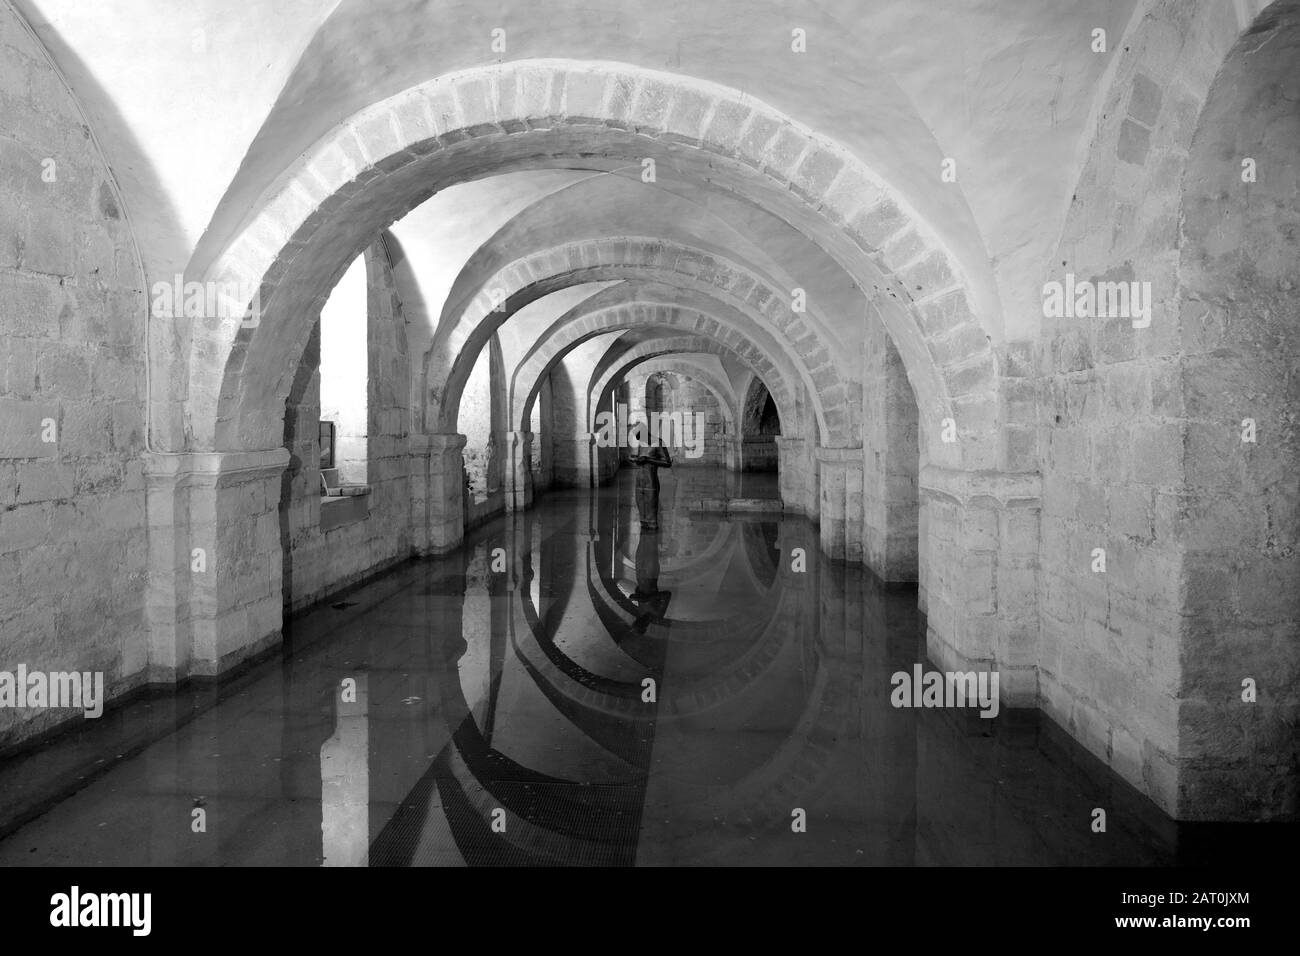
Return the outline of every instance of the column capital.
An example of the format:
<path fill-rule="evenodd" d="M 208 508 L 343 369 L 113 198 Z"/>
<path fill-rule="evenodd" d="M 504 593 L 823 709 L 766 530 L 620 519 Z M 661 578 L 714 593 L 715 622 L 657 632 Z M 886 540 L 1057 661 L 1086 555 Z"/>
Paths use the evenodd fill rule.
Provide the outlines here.
<path fill-rule="evenodd" d="M 1041 499 L 1041 475 L 1036 472 L 971 471 L 928 465 L 920 471 L 918 484 L 921 494 L 940 495 L 964 504 L 979 498 L 990 499 L 998 505 L 1036 505 Z"/>
<path fill-rule="evenodd" d="M 144 452 L 142 456 L 146 481 L 155 484 L 173 482 L 184 485 L 214 482 L 219 478 L 238 475 L 243 478 L 270 476 L 283 471 L 291 459 L 288 448 L 280 447 L 268 450 L 246 451 L 175 453 Z"/>

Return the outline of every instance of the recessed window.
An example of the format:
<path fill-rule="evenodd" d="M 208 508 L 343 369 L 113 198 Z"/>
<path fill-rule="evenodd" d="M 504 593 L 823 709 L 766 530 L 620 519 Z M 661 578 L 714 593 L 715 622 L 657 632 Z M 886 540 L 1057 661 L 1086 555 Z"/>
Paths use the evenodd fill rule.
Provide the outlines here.
<path fill-rule="evenodd" d="M 320 451 L 319 466 L 321 470 L 331 469 L 335 467 L 335 444 L 336 422 L 321 420 L 319 424 L 319 447 Z"/>
<path fill-rule="evenodd" d="M 320 315 L 320 383 L 319 462 L 321 505 L 321 526 L 323 530 L 364 519 L 369 516 L 369 382 L 368 292 L 365 258 L 357 257 L 328 297 Z"/>

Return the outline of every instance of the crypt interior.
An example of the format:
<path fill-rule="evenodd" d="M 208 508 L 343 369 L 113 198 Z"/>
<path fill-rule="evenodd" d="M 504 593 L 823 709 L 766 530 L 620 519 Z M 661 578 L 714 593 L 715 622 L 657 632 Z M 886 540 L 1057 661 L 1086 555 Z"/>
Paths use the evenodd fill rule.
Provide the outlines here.
<path fill-rule="evenodd" d="M 1212 860 L 1246 822 L 1293 841 L 1300 798 L 1300 0 L 1125 0 L 808 2 L 333 0 L 161 3 L 0 0 L 0 671 L 102 673 L 103 715 L 15 700 L 0 708 L 0 865 L 68 863 L 379 865 L 1142 864 Z M 969 707 L 899 706 L 893 676 L 916 669 L 995 675 L 996 716 Z M 669 423 L 672 468 L 659 468 L 658 525 L 647 525 L 629 427 L 650 418 Z"/>

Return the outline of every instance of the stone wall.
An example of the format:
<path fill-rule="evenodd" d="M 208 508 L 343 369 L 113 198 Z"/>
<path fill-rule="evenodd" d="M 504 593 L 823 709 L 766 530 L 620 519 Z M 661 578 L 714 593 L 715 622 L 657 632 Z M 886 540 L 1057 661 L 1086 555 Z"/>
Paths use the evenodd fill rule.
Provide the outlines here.
<path fill-rule="evenodd" d="M 1300 587 L 1300 425 L 1297 420 L 1297 372 L 1300 356 L 1300 185 L 1295 166 L 1300 153 L 1300 3 L 1278 3 L 1235 46 L 1210 90 L 1193 139 L 1183 183 L 1180 235 L 1178 316 L 1180 324 L 1184 485 L 1176 526 L 1182 551 L 1181 678 L 1178 719 L 1181 799 L 1194 803 L 1201 816 L 1248 817 L 1261 813 L 1281 818 L 1300 809 L 1300 739 L 1295 732 L 1300 713 Z M 1254 700 L 1243 700 L 1246 680 L 1254 683 Z"/>
<path fill-rule="evenodd" d="M 1243 458 L 1236 426 L 1246 414 L 1222 396 L 1189 415 L 1189 399 L 1210 394 L 1233 375 L 1251 376 L 1238 357 L 1188 365 L 1183 352 L 1203 353 L 1226 311 L 1189 298 L 1185 308 L 1179 302 L 1180 207 L 1189 150 L 1208 87 L 1241 28 L 1232 5 L 1187 6 L 1176 14 L 1147 22 L 1125 45 L 1068 212 L 1060 246 L 1044 281 L 1149 283 L 1150 316 L 1045 317 L 1039 357 L 1043 462 L 1038 658 L 1041 707 L 1081 743 L 1172 814 L 1183 815 L 1185 801 L 1194 797 L 1181 780 L 1190 768 L 1180 726 L 1189 645 L 1183 636 L 1187 627 L 1220 626 L 1213 604 L 1224 597 L 1223 555 L 1203 563 L 1188 555 L 1245 520 L 1248 509 L 1189 496 L 1188 480 L 1199 468 L 1222 468 L 1211 483 L 1220 489 Z M 1223 208 L 1197 228 L 1217 230 Z M 1210 643 L 1226 651 L 1223 630 Z M 1240 156 L 1230 156 L 1234 175 L 1240 173 Z M 1216 160 L 1228 164 L 1228 148 Z"/>
<path fill-rule="evenodd" d="M 725 467 L 729 458 L 727 444 L 734 436 L 727 434 L 723 408 L 717 396 L 702 382 L 684 373 L 646 370 L 639 367 L 628 376 L 629 416 L 642 422 L 646 421 L 646 388 L 651 381 L 663 384 L 661 413 L 680 416 L 687 442 L 679 435 L 664 435 L 674 462 L 673 467 Z M 698 422 L 703 422 L 703 431 L 698 435 L 695 429 Z M 633 453 L 631 449 L 626 449 L 623 456 Z"/>
<path fill-rule="evenodd" d="M 103 671 L 106 691 L 113 696 L 145 680 L 149 661 L 144 621 L 148 553 L 143 455 L 145 447 L 145 329 L 149 300 L 130 231 L 112 179 L 74 99 L 41 48 L 7 4 L 0 4 L 0 269 L 0 573 L 0 669 Z M 0 708 L 0 748 L 75 716 L 74 710 Z"/>

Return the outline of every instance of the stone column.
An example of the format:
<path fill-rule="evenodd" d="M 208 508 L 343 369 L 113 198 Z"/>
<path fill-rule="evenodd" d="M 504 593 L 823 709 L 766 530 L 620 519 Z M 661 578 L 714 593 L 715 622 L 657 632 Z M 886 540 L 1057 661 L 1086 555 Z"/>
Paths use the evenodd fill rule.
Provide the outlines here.
<path fill-rule="evenodd" d="M 430 532 L 432 514 L 430 505 L 431 497 L 431 435 L 424 433 L 413 433 L 408 436 L 408 474 L 411 499 L 411 537 L 413 551 L 420 556 L 426 556 L 432 553 Z"/>
<path fill-rule="evenodd" d="M 774 440 L 777 446 L 779 491 L 787 513 L 807 514 L 806 490 L 809 478 L 805 456 L 804 439 L 795 437 L 776 436 Z"/>
<path fill-rule="evenodd" d="M 742 471 L 746 463 L 743 454 L 743 440 L 738 434 L 726 435 L 719 439 L 723 443 L 724 453 L 724 465 L 727 471 Z"/>
<path fill-rule="evenodd" d="M 464 532 L 463 497 L 464 491 L 463 451 L 467 440 L 465 435 L 454 433 L 450 434 L 431 434 L 427 436 L 429 444 L 428 490 L 429 552 L 439 554 L 455 549 L 462 543 Z"/>
<path fill-rule="evenodd" d="M 533 433 L 525 431 L 511 431 L 506 433 L 507 462 L 510 470 L 505 497 L 505 507 L 508 512 L 521 511 L 531 505 L 534 495 L 533 490 L 531 461 Z"/>
<path fill-rule="evenodd" d="M 927 650 L 932 661 L 943 670 L 997 670 L 1002 700 L 1008 706 L 1037 706 L 1037 669 L 1038 636 L 1037 595 L 1040 494 L 1040 476 L 1026 473 L 971 472 L 927 466 L 920 474 L 921 518 L 920 592 L 922 609 L 927 615 Z"/>
<path fill-rule="evenodd" d="M 265 451 L 176 454 L 145 453 L 150 563 L 147 606 L 150 680 L 174 682 L 190 675 L 215 675 L 281 640 L 283 592 L 283 551 L 279 512 L 282 474 L 291 456 L 285 447 Z"/>
<path fill-rule="evenodd" d="M 816 451 L 819 471 L 820 502 L 819 515 L 820 541 L 823 552 L 834 558 L 851 561 L 861 561 L 863 556 L 863 451 L 861 447 L 849 448 L 818 447 Z"/>

